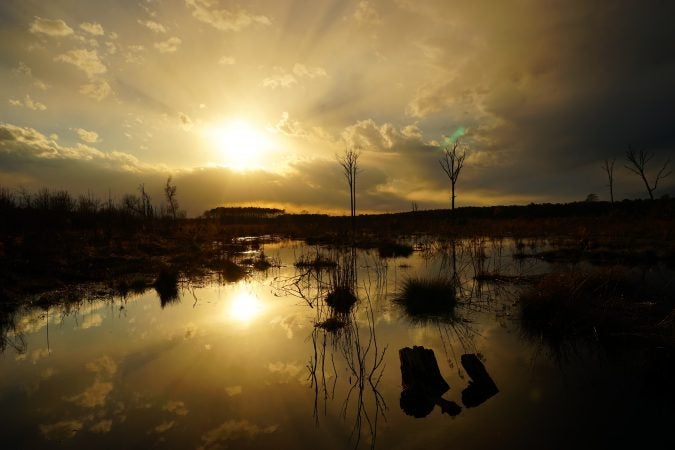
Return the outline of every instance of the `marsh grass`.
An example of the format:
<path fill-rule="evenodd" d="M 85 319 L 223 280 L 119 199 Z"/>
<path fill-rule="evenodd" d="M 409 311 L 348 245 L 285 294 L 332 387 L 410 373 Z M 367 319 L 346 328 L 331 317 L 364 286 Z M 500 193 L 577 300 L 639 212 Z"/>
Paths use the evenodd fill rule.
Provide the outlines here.
<path fill-rule="evenodd" d="M 424 321 L 430 319 L 440 319 L 452 321 L 456 319 L 456 311 L 457 301 L 455 284 L 450 280 L 442 278 L 408 278 L 403 283 L 401 289 L 393 300 L 395 304 L 399 305 L 407 316 L 415 321 Z"/>
<path fill-rule="evenodd" d="M 673 300 L 659 287 L 651 285 L 641 278 L 632 276 L 624 269 L 613 268 L 589 272 L 570 272 L 547 274 L 520 295 L 520 325 L 525 336 L 545 343 L 557 349 L 573 340 L 590 339 L 607 343 L 618 338 L 650 339 L 656 339 L 673 345 L 672 335 L 667 339 L 658 324 L 666 325 L 673 312 Z"/>
<path fill-rule="evenodd" d="M 169 304 L 175 303 L 179 301 L 179 294 L 178 290 L 179 274 L 177 270 L 170 268 L 163 268 L 158 275 L 153 285 L 160 299 L 162 308 Z"/>

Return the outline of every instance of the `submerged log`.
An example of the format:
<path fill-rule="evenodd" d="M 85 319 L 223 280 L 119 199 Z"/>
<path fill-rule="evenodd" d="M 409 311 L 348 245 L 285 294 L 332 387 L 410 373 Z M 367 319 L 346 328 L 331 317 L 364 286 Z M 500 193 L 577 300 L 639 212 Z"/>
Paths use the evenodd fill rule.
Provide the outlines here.
<path fill-rule="evenodd" d="M 402 384 L 404 389 L 409 388 L 413 388 L 422 390 L 431 395 L 439 397 L 449 390 L 450 386 L 443 378 L 440 372 L 433 350 L 418 346 L 411 348 L 407 347 L 399 350 L 399 356 L 401 364 Z"/>
<path fill-rule="evenodd" d="M 435 405 L 439 405 L 443 413 L 455 416 L 461 411 L 461 407 L 455 403 L 442 399 L 441 396 L 451 388 L 441 375 L 433 350 L 415 345 L 412 349 L 407 347 L 399 350 L 399 356 L 401 365 L 402 385 L 403 389 L 401 393 L 400 402 L 401 409 L 408 415 L 418 418 L 424 418 L 434 409 Z"/>
<path fill-rule="evenodd" d="M 465 354 L 461 356 L 461 363 L 471 380 L 468 387 L 462 391 L 462 401 L 465 407 L 469 408 L 478 406 L 499 392 L 499 390 L 482 363 L 475 354 Z"/>

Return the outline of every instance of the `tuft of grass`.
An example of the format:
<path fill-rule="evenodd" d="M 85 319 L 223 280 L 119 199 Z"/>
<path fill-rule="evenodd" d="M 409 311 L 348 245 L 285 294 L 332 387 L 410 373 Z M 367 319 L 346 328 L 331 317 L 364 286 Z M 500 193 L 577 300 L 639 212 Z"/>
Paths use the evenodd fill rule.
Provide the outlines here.
<path fill-rule="evenodd" d="M 402 307 L 406 315 L 415 320 L 438 319 L 455 320 L 455 308 L 457 305 L 456 292 L 456 288 L 454 284 L 451 280 L 440 278 L 427 279 L 421 278 L 408 278 L 403 283 L 402 288 L 394 299 L 395 303 Z"/>
<path fill-rule="evenodd" d="M 347 324 L 346 322 L 335 317 L 332 317 L 325 320 L 314 325 L 315 328 L 320 328 L 329 332 L 332 333 L 336 332 L 344 328 Z"/>
<path fill-rule="evenodd" d="M 347 314 L 355 303 L 357 302 L 357 297 L 349 287 L 343 286 L 339 286 L 329 292 L 326 298 L 326 304 L 339 314 Z"/>
<path fill-rule="evenodd" d="M 169 268 L 162 268 L 153 285 L 159 296 L 162 308 L 169 304 L 179 301 L 178 283 L 179 279 L 179 273 L 175 269 Z"/>

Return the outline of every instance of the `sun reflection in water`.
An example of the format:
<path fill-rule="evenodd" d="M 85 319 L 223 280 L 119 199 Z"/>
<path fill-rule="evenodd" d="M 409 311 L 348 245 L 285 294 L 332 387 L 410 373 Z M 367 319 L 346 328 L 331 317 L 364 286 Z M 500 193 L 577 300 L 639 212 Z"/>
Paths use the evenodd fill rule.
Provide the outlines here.
<path fill-rule="evenodd" d="M 244 291 L 240 291 L 235 293 L 230 299 L 226 307 L 225 314 L 227 319 L 231 321 L 246 325 L 254 321 L 257 317 L 261 315 L 265 308 L 265 306 L 261 300 L 251 292 Z"/>

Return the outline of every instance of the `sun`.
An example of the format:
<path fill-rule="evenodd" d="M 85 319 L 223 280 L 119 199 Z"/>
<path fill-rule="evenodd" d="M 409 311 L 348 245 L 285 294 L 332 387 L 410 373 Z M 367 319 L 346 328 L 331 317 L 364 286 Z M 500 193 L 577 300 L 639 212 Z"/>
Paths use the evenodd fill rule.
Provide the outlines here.
<path fill-rule="evenodd" d="M 225 310 L 225 316 L 230 320 L 245 325 L 249 324 L 256 318 L 263 313 L 264 309 L 265 309 L 264 304 L 259 298 L 250 292 L 242 291 L 236 293 L 230 298 Z"/>
<path fill-rule="evenodd" d="M 244 171 L 261 168 L 272 147 L 272 142 L 268 131 L 257 128 L 245 120 L 238 119 L 212 127 L 208 131 L 208 135 L 218 154 L 219 162 L 235 170 Z"/>

